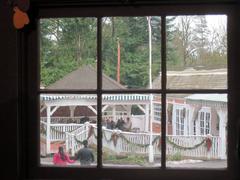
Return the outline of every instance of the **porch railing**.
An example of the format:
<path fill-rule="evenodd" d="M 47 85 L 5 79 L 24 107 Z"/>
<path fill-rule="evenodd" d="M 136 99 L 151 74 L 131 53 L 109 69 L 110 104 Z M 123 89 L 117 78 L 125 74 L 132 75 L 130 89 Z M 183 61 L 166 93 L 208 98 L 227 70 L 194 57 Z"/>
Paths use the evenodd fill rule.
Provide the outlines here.
<path fill-rule="evenodd" d="M 213 135 L 210 139 L 211 143 L 211 147 L 207 147 L 206 140 L 209 137 L 203 136 L 179 136 L 167 135 L 167 140 L 166 155 L 169 156 L 179 153 L 183 156 L 188 157 L 194 158 L 209 159 L 220 159 L 220 138 Z M 133 133 L 116 130 L 111 130 L 103 128 L 103 140 L 102 138 L 103 147 L 108 149 L 116 153 L 116 154 L 121 153 L 126 153 L 143 154 L 147 155 L 148 153 L 150 141 L 150 133 Z M 85 130 L 81 132 L 72 134 L 70 132 L 68 135 L 69 138 L 66 143 L 67 150 L 71 149 L 72 155 L 80 148 L 83 146 L 76 141 L 82 141 L 85 139 L 89 138 L 89 143 L 92 143 L 96 145 L 97 141 L 96 137 L 97 131 L 96 125 L 91 125 L 93 129 L 94 134 L 89 137 L 89 132 L 90 128 L 85 128 Z M 155 155 L 161 155 L 161 140 L 159 134 L 153 134 L 153 146 Z"/>
<path fill-rule="evenodd" d="M 221 150 L 220 149 L 221 145 L 221 141 L 220 137 L 216 136 L 210 136 L 210 145 L 206 143 L 207 136 L 193 136 L 167 135 L 166 138 L 167 142 L 166 151 L 166 155 L 169 156 L 179 153 L 183 156 L 194 158 L 209 159 L 220 159 L 221 155 Z M 70 151 L 73 156 L 82 146 L 81 142 L 88 138 L 89 144 L 97 145 L 97 128 L 96 124 L 92 124 L 88 123 L 82 124 L 50 124 L 50 142 L 57 141 L 65 141 L 66 151 Z M 106 148 L 116 153 L 127 153 L 144 154 L 147 156 L 150 142 L 150 133 L 138 133 L 126 132 L 118 130 L 110 130 L 103 127 L 103 131 L 102 132 L 103 136 L 102 138 L 103 148 Z M 155 155 L 161 155 L 161 143 L 160 134 L 153 134 L 153 146 Z M 45 122 L 41 122 L 41 126 L 45 128 L 47 126 Z M 41 137 L 44 137 L 44 133 L 41 133 Z"/>

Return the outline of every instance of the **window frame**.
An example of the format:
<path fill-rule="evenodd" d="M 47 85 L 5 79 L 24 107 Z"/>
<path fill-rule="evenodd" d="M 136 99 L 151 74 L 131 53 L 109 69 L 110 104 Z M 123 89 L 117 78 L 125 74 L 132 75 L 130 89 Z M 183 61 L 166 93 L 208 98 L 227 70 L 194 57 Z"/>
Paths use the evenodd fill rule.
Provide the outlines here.
<path fill-rule="evenodd" d="M 235 12 L 233 5 L 205 4 L 198 4 L 194 5 L 190 4 L 180 5 L 179 4 L 144 6 L 127 5 L 115 6 L 89 6 L 78 3 L 74 4 L 72 0 L 71 3 L 64 2 L 69 6 L 62 7 L 62 3 L 50 2 L 39 3 L 35 2 L 32 6 L 30 11 L 31 23 L 26 30 L 18 31 L 18 45 L 19 69 L 22 74 L 20 81 L 20 94 L 24 94 L 21 100 L 21 115 L 20 119 L 21 129 L 21 145 L 23 158 L 20 164 L 24 165 L 22 172 L 22 176 L 26 178 L 58 178 L 63 179 L 87 177 L 90 179 L 106 178 L 111 179 L 132 179 L 138 177 L 145 179 L 155 178 L 174 179 L 177 177 L 189 179 L 200 177 L 204 174 L 206 179 L 212 179 L 212 177 L 223 179 L 238 175 L 237 170 L 236 150 L 237 138 L 236 139 L 237 108 L 233 108 L 238 103 L 233 97 L 238 95 L 236 81 L 237 67 L 240 67 L 235 61 L 234 55 L 237 51 L 236 46 L 234 26 L 234 22 L 238 22 L 234 17 Z M 228 61 L 228 90 L 217 90 L 219 93 L 228 93 L 228 132 L 233 131 L 234 133 L 228 135 L 228 165 L 227 169 L 194 169 L 168 168 L 164 165 L 160 168 L 138 168 L 134 169 L 124 168 L 105 167 L 99 166 L 96 168 L 74 168 L 42 167 L 39 166 L 39 137 L 40 133 L 39 130 L 40 124 L 39 117 L 39 93 L 80 93 L 87 94 L 91 93 L 99 96 L 103 93 L 131 93 L 135 92 L 142 93 L 157 93 L 162 94 L 162 125 L 163 141 L 162 152 L 165 153 L 166 143 L 166 94 L 194 92 L 203 93 L 214 93 L 216 90 L 167 90 L 166 87 L 166 73 L 163 77 L 162 81 L 165 85 L 162 89 L 142 90 L 70 90 L 66 91 L 58 90 L 39 90 L 40 81 L 39 76 L 40 73 L 38 35 L 39 28 L 38 19 L 52 17 L 88 17 L 91 13 L 91 17 L 114 16 L 136 16 L 157 15 L 162 16 L 169 15 L 201 15 L 206 13 L 215 14 L 228 14 L 228 43 Z M 101 106 L 98 106 L 98 127 L 101 126 Z M 101 75 L 97 77 L 98 79 L 97 89 L 102 88 Z M 98 40 L 101 45 L 101 27 L 98 31 Z M 98 61 L 98 74 L 101 74 L 101 62 L 102 61 Z M 98 46 L 98 59 L 101 59 L 101 47 Z M 162 47 L 163 55 L 166 59 L 166 47 Z M 166 67 L 163 62 L 162 73 L 166 72 Z M 96 101 L 101 105 L 101 97 Z M 98 131 L 99 138 L 101 142 L 101 133 Z M 98 143 L 98 148 L 101 148 L 101 143 Z M 100 157 L 97 162 L 101 162 Z M 36 121 L 31 120 L 36 118 Z"/>
<path fill-rule="evenodd" d="M 199 112 L 198 118 L 200 133 L 200 135 L 204 135 L 211 134 L 211 113 L 210 108 L 206 107 L 202 107 Z M 207 121 L 208 119 L 209 127 L 207 127 L 207 126 Z M 203 123 L 203 127 L 201 126 L 201 122 Z M 206 133 L 207 129 L 210 132 Z M 200 131 L 203 130 L 203 133 Z M 209 117 L 209 119 L 206 118 Z"/>

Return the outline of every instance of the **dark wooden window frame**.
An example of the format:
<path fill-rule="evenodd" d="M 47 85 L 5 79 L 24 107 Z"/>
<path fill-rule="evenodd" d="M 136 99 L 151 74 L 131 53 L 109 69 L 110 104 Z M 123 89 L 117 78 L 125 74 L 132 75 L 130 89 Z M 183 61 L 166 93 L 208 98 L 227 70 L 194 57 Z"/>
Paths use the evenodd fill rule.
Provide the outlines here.
<path fill-rule="evenodd" d="M 236 60 L 237 50 L 235 36 L 236 38 L 236 27 L 234 23 L 237 22 L 235 9 L 233 4 L 229 3 L 220 4 L 216 3 L 204 4 L 199 3 L 195 4 L 169 4 L 165 3 L 161 4 L 134 4 L 132 1 L 123 5 L 103 4 L 93 5 L 70 2 L 62 1 L 62 3 L 50 2 L 41 3 L 37 1 L 31 6 L 29 13 L 31 20 L 31 24 L 26 28 L 17 33 L 18 43 L 19 74 L 21 77 L 19 81 L 19 93 L 21 96 L 20 103 L 20 111 L 19 152 L 19 165 L 20 175 L 22 178 L 47 179 L 114 179 L 174 179 L 178 178 L 183 179 L 210 179 L 215 178 L 222 179 L 226 179 L 238 177 L 238 156 L 236 147 L 237 145 L 237 120 L 238 116 L 237 109 L 238 102 L 236 97 L 239 97 L 238 90 L 237 79 L 239 63 Z M 162 94 L 162 155 L 162 168 L 130 168 L 102 167 L 101 153 L 101 128 L 98 128 L 98 166 L 95 168 L 76 168 L 44 167 L 40 166 L 39 129 L 39 97 L 40 93 L 62 93 L 97 94 L 98 98 L 97 103 L 101 105 L 101 95 L 105 93 L 110 93 L 114 94 L 121 93 L 137 93 L 157 93 Z M 175 93 L 217 93 L 228 93 L 228 133 L 228 152 L 228 165 L 227 169 L 196 169 L 166 168 L 165 160 L 166 136 L 166 94 Z M 166 49 L 165 26 L 165 17 L 169 15 L 202 15 L 205 14 L 226 14 L 228 17 L 228 90 L 209 90 L 194 89 L 180 90 L 182 89 L 172 90 L 166 89 Z M 101 71 L 101 17 L 108 16 L 146 16 L 148 15 L 162 16 L 162 47 L 161 51 L 162 55 L 162 89 L 129 90 L 102 90 Z M 98 30 L 97 34 L 98 44 L 97 50 L 98 62 L 97 66 L 98 72 L 98 81 L 96 90 L 40 90 L 39 87 L 40 82 L 39 41 L 38 37 L 39 33 L 39 18 L 49 18 L 53 17 L 96 17 L 98 20 Z M 98 127 L 101 127 L 101 106 L 98 107 Z"/>

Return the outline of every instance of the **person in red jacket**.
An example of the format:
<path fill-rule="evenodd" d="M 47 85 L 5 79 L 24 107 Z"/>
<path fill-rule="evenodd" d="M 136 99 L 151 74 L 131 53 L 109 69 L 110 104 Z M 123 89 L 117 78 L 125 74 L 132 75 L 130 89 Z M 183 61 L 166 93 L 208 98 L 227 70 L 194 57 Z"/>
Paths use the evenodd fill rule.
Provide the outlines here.
<path fill-rule="evenodd" d="M 59 149 L 58 153 L 55 153 L 53 159 L 53 163 L 56 165 L 67 165 L 69 163 L 74 163 L 75 161 L 76 160 L 71 160 L 68 155 L 68 154 L 64 152 L 64 150 L 62 146 L 60 146 Z"/>

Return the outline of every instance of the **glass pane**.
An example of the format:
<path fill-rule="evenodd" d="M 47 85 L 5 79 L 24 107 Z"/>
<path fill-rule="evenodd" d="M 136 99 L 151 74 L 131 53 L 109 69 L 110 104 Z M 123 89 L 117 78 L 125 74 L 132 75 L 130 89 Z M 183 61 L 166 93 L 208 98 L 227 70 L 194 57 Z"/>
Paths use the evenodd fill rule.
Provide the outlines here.
<path fill-rule="evenodd" d="M 167 97 L 167 121 L 168 129 L 166 137 L 167 146 L 166 147 L 167 167 L 196 168 L 227 168 L 227 121 L 228 123 L 227 114 L 228 114 L 227 107 L 227 94 L 169 94 Z M 178 122 L 179 114 L 184 121 Z M 182 126 L 178 126 L 180 122 Z"/>
<path fill-rule="evenodd" d="M 49 19 L 40 19 L 40 48 L 41 82 L 41 89 L 96 89 L 97 85 L 97 78 L 96 67 L 97 53 L 96 49 L 97 43 L 96 37 L 97 27 L 96 18 L 53 18 Z"/>
<path fill-rule="evenodd" d="M 103 162 L 104 166 L 115 166 L 119 167 L 123 166 L 138 167 L 147 167 L 160 166 L 161 148 L 161 106 L 160 95 L 140 94 L 104 94 L 102 104 L 103 105 L 102 112 L 103 135 L 102 139 L 103 147 Z"/>
<path fill-rule="evenodd" d="M 48 166 L 96 166 L 97 152 L 97 127 L 96 123 L 97 117 L 97 95 L 61 94 L 40 94 L 40 147 L 41 165 Z"/>
<path fill-rule="evenodd" d="M 152 88 L 152 83 L 155 78 L 159 75 L 160 69 L 160 61 L 161 57 L 160 53 L 161 51 L 160 47 L 161 41 L 161 33 L 160 29 L 161 19 L 160 17 L 153 16 L 151 17 L 104 17 L 102 23 L 102 38 L 103 45 L 102 49 L 103 69 L 103 89 L 135 89 Z"/>
<path fill-rule="evenodd" d="M 223 15 L 205 15 L 201 16 L 168 16 L 166 21 L 167 41 L 167 88 L 170 89 L 226 89 L 227 87 L 227 16 Z"/>

